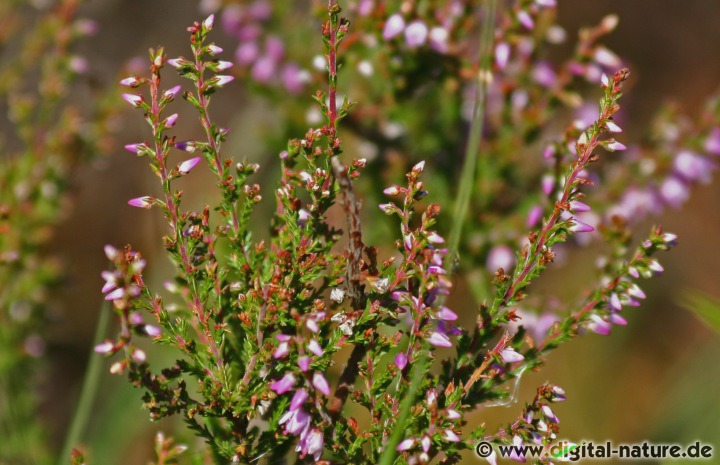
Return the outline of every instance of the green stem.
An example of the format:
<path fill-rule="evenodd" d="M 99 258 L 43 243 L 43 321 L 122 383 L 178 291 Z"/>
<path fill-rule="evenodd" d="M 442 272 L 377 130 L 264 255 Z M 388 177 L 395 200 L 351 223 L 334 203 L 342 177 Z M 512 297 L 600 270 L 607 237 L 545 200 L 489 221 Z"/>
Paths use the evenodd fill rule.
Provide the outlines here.
<path fill-rule="evenodd" d="M 422 351 L 413 367 L 411 382 L 407 392 L 403 398 L 398 418 L 388 442 L 386 443 L 379 461 L 379 465 L 392 465 L 397 453 L 396 449 L 406 432 L 407 428 L 406 424 L 412 407 L 415 403 L 420 386 L 428 370 L 428 358 L 426 350 Z"/>
<path fill-rule="evenodd" d="M 90 356 L 87 367 L 79 400 L 60 455 L 57 461 L 57 465 L 65 465 L 69 462 L 72 450 L 79 442 L 86 428 L 96 396 L 100 381 L 103 356 L 93 351 Z M 100 314 L 96 328 L 93 343 L 93 347 L 101 343 L 107 331 L 111 310 L 107 302 L 104 302 L 100 309 Z"/>
<path fill-rule="evenodd" d="M 476 95 L 471 128 L 465 154 L 457 200 L 453 216 L 454 221 L 449 238 L 449 252 L 451 256 L 457 256 L 459 252 L 459 244 L 464 223 L 466 219 L 473 187 L 477 177 L 482 183 L 480 191 L 487 191 L 488 158 L 479 153 L 479 149 L 484 125 L 487 88 L 492 79 L 491 65 L 493 56 L 492 49 L 494 38 L 496 7 L 496 0 L 487 0 L 482 10 L 483 22 L 480 43 L 480 53 Z"/>

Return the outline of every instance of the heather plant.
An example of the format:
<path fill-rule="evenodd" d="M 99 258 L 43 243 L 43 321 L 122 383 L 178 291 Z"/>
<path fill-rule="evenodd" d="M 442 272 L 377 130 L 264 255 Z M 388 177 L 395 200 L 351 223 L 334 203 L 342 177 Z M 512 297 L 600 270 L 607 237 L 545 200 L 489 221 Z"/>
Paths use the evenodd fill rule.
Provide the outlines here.
<path fill-rule="evenodd" d="M 212 462 L 277 463 L 289 455 L 320 463 L 455 463 L 482 438 L 497 444 L 535 443 L 549 446 L 557 436 L 559 422 L 549 405 L 566 399 L 561 387 L 544 383 L 514 422 L 493 431 L 464 421 L 469 411 L 513 402 L 514 386 L 525 371 L 538 369 L 552 350 L 586 331 L 608 335 L 614 325 L 626 325 L 622 310 L 646 298 L 637 281 L 664 271 L 654 255 L 675 245 L 676 236 L 654 226 L 643 239 L 633 241 L 630 226 L 642 216 L 683 202 L 693 181 L 706 181 L 712 161 L 697 150 L 717 153 L 715 108 L 693 125 L 665 111 L 656 136 L 621 161 L 603 159 L 631 152 L 619 139 L 621 90 L 629 74 L 615 54 L 598 43 L 618 22 L 613 16 L 582 32 L 574 55 L 561 65 L 540 59 L 544 45 L 563 40 L 563 31 L 551 21 L 554 2 L 486 3 L 476 25 L 473 6 L 460 2 L 434 7 L 403 4 L 399 13 L 357 2 L 358 31 L 354 33 L 337 2 L 329 1 L 322 29 L 327 88 L 314 93 L 321 120 L 279 153 L 280 173 L 268 238 L 255 238 L 251 224 L 264 192 L 251 178 L 261 167 L 227 156 L 225 128 L 210 117 L 211 100 L 235 79 L 222 49 L 210 40 L 215 15 L 190 26 L 191 55 L 169 59 L 162 48 L 150 51 L 150 75 L 125 78 L 121 83 L 133 89 L 122 97 L 145 115 L 152 137 L 125 148 L 147 160 L 161 183 L 162 192 L 130 199 L 131 206 L 162 211 L 169 227 L 162 241 L 177 270 L 162 293 L 145 285 L 145 259 L 129 246 L 105 248 L 114 268 L 103 273 L 105 294 L 121 321 L 120 335 L 97 346 L 96 351 L 117 357 L 110 369 L 144 391 L 143 402 L 153 420 L 180 413 L 189 429 L 206 441 Z M 273 6 L 257 1 L 250 6 L 234 5 L 223 12 L 225 28 L 238 30 L 240 75 L 271 86 L 280 66 L 302 74 L 285 88 L 292 92 L 318 81 L 294 64 L 283 64 L 280 38 L 270 36 L 259 53 L 260 22 L 269 22 Z M 560 311 L 537 314 L 543 300 L 527 300 L 533 283 L 562 250 L 589 242 L 583 236 L 607 242 L 596 279 L 578 301 L 568 301 Z M 174 186 L 204 161 L 215 177 L 220 201 L 197 212 L 181 208 L 185 193 Z M 383 186 L 379 211 L 389 216 L 395 231 L 390 238 L 369 231 L 368 221 L 384 221 L 364 211 L 378 184 L 396 175 L 389 152 L 401 152 L 399 166 L 408 166 L 404 181 Z M 367 78 L 384 62 L 386 79 L 372 79 L 361 101 L 353 109 L 338 78 L 341 64 L 354 61 Z M 431 176 L 431 164 L 404 156 L 412 149 L 439 157 L 462 150 L 461 133 L 469 133 L 458 191 L 448 188 L 459 173 L 451 168 Z M 478 302 L 471 325 L 460 325 L 460 312 L 447 307 L 455 274 L 466 278 Z M 180 94 L 198 115 L 205 139 L 188 140 L 172 133 L 179 114 L 169 108 Z M 176 363 L 158 370 L 136 340 L 146 336 L 178 353 Z M 366 158 L 344 158 L 363 144 L 347 144 L 340 134 L 346 120 L 352 135 L 378 147 L 376 172 Z M 168 64 L 190 82 L 190 90 L 164 87 L 161 75 Z M 444 200 L 456 195 L 452 216 L 444 212 L 423 178 L 445 191 Z M 589 119 L 581 92 L 599 88 L 599 105 Z M 406 111 L 420 95 L 429 109 L 418 114 Z M 554 119 L 568 117 L 572 123 L 556 137 Z M 344 366 L 335 380 L 327 375 L 333 365 Z M 606 192 L 591 196 L 593 185 L 601 184 Z M 393 122 L 402 134 L 381 130 Z M 472 112 L 461 111 L 470 93 Z M 376 101 L 395 100 L 387 111 Z M 344 216 L 344 230 L 339 229 L 337 217 Z"/>
<path fill-rule="evenodd" d="M 284 463 L 297 457 L 297 463 L 456 463 L 467 460 L 480 439 L 496 444 L 552 444 L 559 436 L 559 420 L 550 404 L 566 400 L 563 388 L 545 382 L 511 423 L 495 428 L 466 421 L 470 412 L 517 403 L 517 387 L 525 372 L 540 370 L 554 349 L 584 333 L 610 334 L 614 326 L 627 324 L 622 312 L 646 298 L 639 280 L 663 273 L 656 254 L 675 245 L 676 236 L 655 225 L 639 239 L 634 230 L 646 217 L 684 204 L 694 183 L 709 183 L 720 147 L 717 100 L 710 100 L 705 111 L 692 121 L 670 105 L 662 109 L 640 144 L 628 142 L 620 102 L 629 73 L 621 59 L 601 42 L 618 24 L 615 15 L 581 31 L 572 53 L 563 59 L 556 50 L 568 35 L 556 22 L 555 0 L 415 2 L 316 2 L 306 11 L 292 2 L 201 2 L 216 13 L 189 27 L 190 54 L 170 59 L 162 47 L 150 51 L 149 72 L 121 79 L 126 103 L 143 114 L 150 130 L 144 141 L 127 141 L 126 151 L 146 159 L 160 187 L 129 200 L 129 206 L 161 212 L 168 226 L 161 243 L 175 268 L 161 290 L 152 285 L 143 256 L 131 246 L 104 248 L 112 266 L 102 274 L 104 294 L 118 320 L 119 334 L 96 344 L 95 351 L 111 358 L 110 373 L 126 376 L 141 392 L 150 419 L 178 418 L 205 443 L 190 445 L 198 454 L 183 454 L 187 447 L 160 433 L 155 438 L 156 463 Z M 27 382 L 36 370 L 45 290 L 56 274 L 40 263 L 47 229 L 60 218 L 63 194 L 78 154 L 90 153 L 107 115 L 96 115 L 91 132 L 61 98 L 83 62 L 69 52 L 69 38 L 88 30 L 89 24 L 73 22 L 76 2 L 66 0 L 49 18 L 44 34 L 29 34 L 27 49 L 0 79 L 26 152 L 2 162 L 0 211 L 0 352 L 2 356 L 2 461 L 37 463 L 47 459 Z M 275 119 L 264 135 L 277 157 L 260 165 L 230 156 L 245 149 L 232 143 L 228 122 L 215 119 L 211 104 L 238 83 L 271 103 Z M 590 245 L 598 255 L 596 272 L 577 293 L 539 291 L 533 286 L 549 266 Z M 203 169 L 213 174 L 215 189 L 198 212 L 184 206 L 201 195 L 182 180 Z M 40 62 L 39 101 L 23 98 L 21 77 Z M 66 443 L 75 445 L 92 397 L 85 393 Z M 199 122 L 200 138 L 178 132 L 176 123 L 189 117 Z M 225 51 L 215 43 L 216 28 L 238 40 L 237 49 Z M 461 304 L 457 283 L 467 285 L 475 305 Z M 184 85 L 166 85 L 168 72 L 175 70 Z M 713 319 L 712 301 L 694 301 Z M 71 463 L 85 463 L 81 452 L 73 451 Z"/>
<path fill-rule="evenodd" d="M 27 8 L 19 2 L 1 2 L 0 7 L 0 100 L 7 115 L 0 138 L 0 438 L 0 463 L 27 464 L 47 463 L 50 458 L 45 431 L 37 416 L 38 396 L 42 382 L 46 344 L 44 332 L 50 319 L 48 312 L 50 291 L 61 281 L 60 264 L 46 252 L 54 228 L 69 211 L 69 194 L 75 168 L 96 156 L 106 147 L 107 124 L 115 106 L 101 95 L 96 95 L 98 103 L 91 108 L 79 106 L 73 95 L 79 91 L 78 79 L 87 69 L 87 61 L 75 52 L 76 43 L 94 32 L 96 24 L 78 18 L 79 1 L 64 0 L 40 12 Z"/>

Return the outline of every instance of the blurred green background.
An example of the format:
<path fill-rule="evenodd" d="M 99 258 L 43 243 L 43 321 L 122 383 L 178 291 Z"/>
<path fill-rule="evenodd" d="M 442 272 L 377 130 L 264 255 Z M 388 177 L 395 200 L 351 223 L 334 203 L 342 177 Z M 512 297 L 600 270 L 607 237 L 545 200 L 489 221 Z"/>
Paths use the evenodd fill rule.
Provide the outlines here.
<path fill-rule="evenodd" d="M 521 383 L 519 402 L 530 401 L 536 387 L 548 380 L 565 388 L 569 400 L 555 409 L 561 420 L 561 437 L 569 440 L 687 442 L 697 439 L 717 446 L 713 463 L 720 463 L 720 362 L 720 337 L 682 306 L 683 292 L 695 288 L 719 299 L 720 182 L 698 188 L 682 211 L 669 211 L 661 218 L 652 218 L 680 236 L 680 246 L 660 258 L 667 272 L 644 286 L 649 299 L 639 308 L 625 311 L 630 326 L 615 327 L 611 337 L 586 335 L 555 352 L 542 372 L 526 374 Z M 134 209 L 126 205 L 127 199 L 155 191 L 155 182 L 144 161 L 125 152 L 121 146 L 146 138 L 139 114 L 127 112 L 119 122 L 116 152 L 79 171 L 74 180 L 72 209 L 56 232 L 49 251 L 64 262 L 65 283 L 55 295 L 52 308 L 54 321 L 48 343 L 48 373 L 43 379 L 41 416 L 56 447 L 60 446 L 77 401 L 102 298 L 100 272 L 107 266 L 102 249 L 105 244 L 131 244 L 148 259 L 150 280 L 160 283 L 170 270 L 159 240 L 165 226 L 158 212 Z M 579 26 L 593 24 L 608 13 L 618 13 L 622 21 L 606 43 L 628 61 L 634 74 L 623 107 L 627 141 L 638 140 L 658 104 L 671 98 L 679 101 L 685 113 L 692 114 L 701 107 L 704 97 L 720 88 L 720 2 L 704 0 L 559 1 L 560 20 L 572 37 Z M 163 44 L 171 57 L 187 53 L 185 26 L 202 17 L 195 0 L 96 0 L 82 7 L 83 14 L 101 25 L 97 37 L 83 42 L 78 50 L 89 60 L 91 79 L 101 83 L 116 79 L 124 62 L 135 56 L 146 57 L 148 47 Z M 158 427 L 172 432 L 172 424 L 150 424 L 141 408 L 140 393 L 132 390 L 123 379 L 110 376 L 104 363 L 102 387 L 85 441 L 92 464 L 144 464 L 152 445 L 152 434 Z M 227 122 L 232 131 L 228 147 L 234 156 L 263 162 L 264 152 L 255 145 L 273 121 L 271 110 L 246 96 L 237 85 L 228 87 L 215 103 L 215 120 Z M 566 279 L 594 258 L 577 254 L 550 274 L 546 286 L 576 286 Z M 472 418 L 494 430 L 501 421 L 514 419 L 521 405 L 479 410 Z M 193 120 L 179 120 L 178 131 L 198 131 Z M 231 53 L 233 42 L 219 33 L 215 39 Z M 454 308 L 471 312 L 472 306 L 455 297 Z M 210 179 L 199 174 L 188 181 L 199 187 Z M 481 460 L 468 455 L 467 463 Z"/>

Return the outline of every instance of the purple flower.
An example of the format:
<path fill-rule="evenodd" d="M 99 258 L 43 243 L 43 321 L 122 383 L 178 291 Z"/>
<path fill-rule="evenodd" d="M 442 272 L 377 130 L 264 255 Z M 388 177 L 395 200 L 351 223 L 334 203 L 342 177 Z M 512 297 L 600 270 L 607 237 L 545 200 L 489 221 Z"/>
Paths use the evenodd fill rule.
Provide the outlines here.
<path fill-rule="evenodd" d="M 489 271 L 494 272 L 500 268 L 507 271 L 514 267 L 515 263 L 515 255 L 513 249 L 505 245 L 500 245 L 492 248 L 489 252 L 486 262 L 486 266 Z"/>
<path fill-rule="evenodd" d="M 162 334 L 161 329 L 156 326 L 147 324 L 143 327 L 145 334 L 151 337 L 156 337 L 161 335 Z"/>
<path fill-rule="evenodd" d="M 569 202 L 570 207 L 570 211 L 575 212 L 585 212 L 592 211 L 590 207 L 584 203 L 577 200 L 574 200 Z"/>
<path fill-rule="evenodd" d="M 310 80 L 310 76 L 308 72 L 299 68 L 295 63 L 288 63 L 283 67 L 282 74 L 282 81 L 285 88 L 288 92 L 295 94 L 299 93 L 305 88 L 305 84 Z"/>
<path fill-rule="evenodd" d="M 300 408 L 296 410 L 291 410 L 284 414 L 279 421 L 279 424 L 286 424 L 285 427 L 286 432 L 295 435 L 299 435 L 307 431 L 311 419 L 309 415 Z"/>
<path fill-rule="evenodd" d="M 676 208 L 678 207 L 688 200 L 690 195 L 688 186 L 681 180 L 674 176 L 670 176 L 664 180 L 664 181 L 660 187 L 659 192 L 663 200 L 668 204 Z"/>
<path fill-rule="evenodd" d="M 458 315 L 446 306 L 441 306 L 437 314 L 437 318 L 441 320 L 448 321 L 454 321 L 458 319 Z"/>
<path fill-rule="evenodd" d="M 521 354 L 516 351 L 512 348 L 506 348 L 499 353 L 504 363 L 514 363 L 522 361 L 525 357 Z"/>
<path fill-rule="evenodd" d="M 596 229 L 592 226 L 587 224 L 580 221 L 574 217 L 569 218 L 573 223 L 569 228 L 570 231 L 577 232 L 591 232 Z"/>
<path fill-rule="evenodd" d="M 279 395 L 283 394 L 288 391 L 294 386 L 296 382 L 296 378 L 292 373 L 288 373 L 278 380 L 273 383 L 269 388 L 274 391 Z"/>
<path fill-rule="evenodd" d="M 256 81 L 260 83 L 267 83 L 271 81 L 275 74 L 276 64 L 275 60 L 267 56 L 263 56 L 256 61 L 251 71 L 252 78 Z"/>
<path fill-rule="evenodd" d="M 605 147 L 611 152 L 620 151 L 626 150 L 627 147 L 623 144 L 617 141 L 613 140 L 612 141 L 608 143 Z"/>
<path fill-rule="evenodd" d="M 323 374 L 316 372 L 313 376 L 312 383 L 315 388 L 322 393 L 327 396 L 329 396 L 331 391 L 330 392 L 330 387 L 327 380 Z"/>
<path fill-rule="evenodd" d="M 320 346 L 318 342 L 316 340 L 312 339 L 308 344 L 308 350 L 317 356 L 322 356 L 323 354 L 323 350 Z"/>
<path fill-rule="evenodd" d="M 170 115 L 163 123 L 165 127 L 169 128 L 174 126 L 176 122 L 178 117 L 177 113 Z"/>
<path fill-rule="evenodd" d="M 122 98 L 135 108 L 140 107 L 143 102 L 143 100 L 142 96 L 134 94 L 130 94 L 126 93 L 122 94 Z"/>
<path fill-rule="evenodd" d="M 298 389 L 295 393 L 292 399 L 289 409 L 291 411 L 295 411 L 299 409 L 304 403 L 307 400 L 308 396 L 306 389 Z"/>
<path fill-rule="evenodd" d="M 503 69 L 507 64 L 510 54 L 511 49 L 509 44 L 505 42 L 501 42 L 496 45 L 495 51 L 495 62 L 498 68 Z"/>
<path fill-rule="evenodd" d="M 407 366 L 408 360 L 407 355 L 403 352 L 399 352 L 395 357 L 395 363 L 398 368 L 398 369 L 402 370 Z"/>
<path fill-rule="evenodd" d="M 417 441 L 413 438 L 408 438 L 406 439 L 405 439 L 399 443 L 396 449 L 398 451 L 405 451 L 410 449 L 415 445 L 415 441 Z"/>
<path fill-rule="evenodd" d="M 459 442 L 460 438 L 455 432 L 450 429 L 445 429 L 443 432 L 443 437 L 446 441 L 451 442 Z"/>
<path fill-rule="evenodd" d="M 405 39 L 408 46 L 413 48 L 418 47 L 424 45 L 427 39 L 428 34 L 428 30 L 426 25 L 421 21 L 418 20 L 411 22 L 405 30 Z"/>
<path fill-rule="evenodd" d="M 106 341 L 102 343 L 95 346 L 94 349 L 95 352 L 101 354 L 106 354 L 111 352 L 114 348 L 114 344 L 110 341 Z"/>
<path fill-rule="evenodd" d="M 543 208 L 539 205 L 535 205 L 529 210 L 526 221 L 526 226 L 529 228 L 533 227 L 539 222 L 542 217 L 543 212 Z"/>
<path fill-rule="evenodd" d="M 186 174 L 190 171 L 200 162 L 201 158 L 202 157 L 195 157 L 182 162 L 178 167 L 178 172 L 182 174 Z"/>
<path fill-rule="evenodd" d="M 275 36 L 269 36 L 266 41 L 265 48 L 266 57 L 267 56 L 277 63 L 282 60 L 285 52 L 283 42 L 279 37 Z"/>
<path fill-rule="evenodd" d="M 288 355 L 290 351 L 290 347 L 288 342 L 281 342 L 276 349 L 273 354 L 274 359 L 279 359 L 284 357 Z"/>
<path fill-rule="evenodd" d="M 588 324 L 588 328 L 592 331 L 598 334 L 603 335 L 609 335 L 611 331 L 612 325 L 608 322 L 602 319 L 600 316 L 594 314 L 590 316 L 591 320 Z"/>
<path fill-rule="evenodd" d="M 610 316 L 610 320 L 612 324 L 625 326 L 626 324 L 627 326 L 627 322 L 623 317 L 616 313 L 612 313 Z"/>
<path fill-rule="evenodd" d="M 212 30 L 214 23 L 214 14 L 210 14 L 203 22 L 203 26 L 207 31 Z"/>
<path fill-rule="evenodd" d="M 541 61 L 536 63 L 532 73 L 533 79 L 534 81 L 544 87 L 549 88 L 553 87 L 557 80 L 557 76 L 551 65 L 547 62 Z"/>
<path fill-rule="evenodd" d="M 305 356 L 300 356 L 298 359 L 298 365 L 301 371 L 303 372 L 307 372 L 309 368 L 310 364 L 310 360 L 309 357 Z"/>
<path fill-rule="evenodd" d="M 144 196 L 142 197 L 135 198 L 128 200 L 128 204 L 135 207 L 149 209 L 152 205 L 152 197 L 148 196 Z"/>
<path fill-rule="evenodd" d="M 324 445 L 324 436 L 321 430 L 317 428 L 313 428 L 301 435 L 301 440 L 296 449 L 297 451 L 301 451 L 303 455 L 308 454 L 313 456 L 315 461 L 319 461 Z"/>
<path fill-rule="evenodd" d="M 141 81 L 140 79 L 134 76 L 130 76 L 130 77 L 121 80 L 119 83 L 124 86 L 131 87 L 136 87 Z"/>
<path fill-rule="evenodd" d="M 404 20 L 401 15 L 396 13 L 388 18 L 385 24 L 383 31 L 383 39 L 388 40 L 393 38 L 400 34 L 405 28 L 405 24 Z"/>
<path fill-rule="evenodd" d="M 134 144 L 128 144 L 124 146 L 125 149 L 130 152 L 135 153 L 139 153 L 141 149 L 145 148 L 145 144 L 141 143 L 136 143 Z"/>
<path fill-rule="evenodd" d="M 517 18 L 520 23 L 527 29 L 531 30 L 533 29 L 535 25 L 533 20 L 529 13 L 526 11 L 522 10 L 517 13 Z"/>
<path fill-rule="evenodd" d="M 237 49 L 235 53 L 235 57 L 237 61 L 240 65 L 248 65 L 254 62 L 258 57 L 260 52 L 257 43 L 253 41 L 249 41 L 241 44 Z"/>
<path fill-rule="evenodd" d="M 216 75 L 214 78 L 214 85 L 218 87 L 221 87 L 230 82 L 234 80 L 234 77 L 229 75 Z"/>
<path fill-rule="evenodd" d="M 431 48 L 432 48 L 439 53 L 447 53 L 448 49 L 447 41 L 449 36 L 447 29 L 443 27 L 438 26 L 430 29 L 429 34 L 429 40 Z"/>
<path fill-rule="evenodd" d="M 223 52 L 223 49 L 220 47 L 214 44 L 212 44 L 207 47 L 210 54 L 213 55 L 217 55 Z"/>
<path fill-rule="evenodd" d="M 439 347 L 452 347 L 452 343 L 447 335 L 441 332 L 435 331 L 427 338 L 428 343 L 434 346 Z"/>
<path fill-rule="evenodd" d="M 714 127 L 710 132 L 705 140 L 704 149 L 709 153 L 715 155 L 720 155 L 720 127 Z"/>
<path fill-rule="evenodd" d="M 178 85 L 166 90 L 163 94 L 163 98 L 167 100 L 171 100 L 175 98 L 180 91 L 182 89 L 180 85 Z"/>
<path fill-rule="evenodd" d="M 681 151 L 676 157 L 673 165 L 675 172 L 688 181 L 696 181 L 698 180 L 704 183 L 708 183 L 711 181 L 711 177 L 710 173 L 714 166 L 710 161 L 696 154 L 689 151 Z"/>

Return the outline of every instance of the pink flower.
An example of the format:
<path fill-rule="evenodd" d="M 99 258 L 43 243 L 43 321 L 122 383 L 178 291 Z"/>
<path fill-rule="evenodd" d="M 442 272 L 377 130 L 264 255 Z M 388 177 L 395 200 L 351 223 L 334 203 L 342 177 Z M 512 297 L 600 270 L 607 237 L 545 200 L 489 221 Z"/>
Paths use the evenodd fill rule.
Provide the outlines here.
<path fill-rule="evenodd" d="M 511 49 L 508 43 L 504 42 L 497 43 L 495 50 L 495 63 L 499 69 L 503 69 L 507 64 L 510 54 Z"/>
<path fill-rule="evenodd" d="M 140 107 L 143 102 L 143 100 L 142 96 L 134 94 L 129 94 L 125 93 L 127 94 L 122 94 L 122 98 L 135 108 Z"/>
<path fill-rule="evenodd" d="M 214 14 L 210 14 L 203 22 L 203 26 L 207 31 L 212 30 L 214 23 Z"/>
<path fill-rule="evenodd" d="M 240 65 L 248 65 L 256 60 L 259 55 L 259 48 L 256 42 L 251 41 L 242 43 L 237 49 L 235 53 L 235 57 Z"/>
<path fill-rule="evenodd" d="M 405 39 L 408 46 L 412 48 L 418 47 L 424 45 L 427 39 L 428 33 L 427 26 L 420 20 L 411 22 L 405 30 Z"/>
<path fill-rule="evenodd" d="M 190 171 L 200 162 L 201 158 L 199 157 L 195 157 L 182 162 L 178 167 L 178 172 L 182 174 L 186 174 Z"/>
<path fill-rule="evenodd" d="M 144 196 L 142 197 L 135 198 L 128 200 L 128 204 L 135 207 L 149 209 L 152 205 L 152 197 L 148 196 Z"/>
<path fill-rule="evenodd" d="M 132 87 L 136 87 L 141 81 L 140 79 L 135 76 L 131 76 L 122 80 L 118 82 L 124 86 Z"/>
<path fill-rule="evenodd" d="M 273 78 L 275 74 L 276 64 L 275 60 L 267 56 L 263 56 L 256 61 L 251 71 L 252 78 L 256 81 L 260 83 L 266 83 L 270 82 Z"/>
<path fill-rule="evenodd" d="M 407 361 L 408 363 L 407 355 L 403 352 L 399 352 L 395 357 L 395 363 L 398 368 L 398 369 L 403 370 L 407 365 Z"/>
<path fill-rule="evenodd" d="M 122 298 L 125 294 L 125 290 L 122 288 L 118 288 L 111 292 L 105 296 L 105 300 L 117 300 Z"/>
<path fill-rule="evenodd" d="M 170 100 L 174 99 L 181 90 L 183 88 L 179 85 L 178 85 L 166 90 L 163 94 L 163 98 L 166 100 Z"/>
<path fill-rule="evenodd" d="M 309 368 L 310 364 L 310 358 L 306 356 L 302 356 L 298 358 L 298 365 L 301 371 L 303 372 L 307 372 Z"/>
<path fill-rule="evenodd" d="M 404 20 L 401 15 L 396 13 L 388 18 L 385 24 L 383 31 L 383 39 L 388 40 L 393 38 L 400 34 L 405 28 L 405 24 Z"/>
<path fill-rule="evenodd" d="M 415 439 L 413 438 L 407 438 L 399 443 L 396 449 L 398 451 L 405 451 L 411 449 L 415 444 Z"/>
<path fill-rule="evenodd" d="M 506 348 L 500 352 L 501 357 L 504 363 L 514 363 L 522 361 L 525 357 L 521 354 L 516 351 L 512 348 Z"/>
<path fill-rule="evenodd" d="M 223 52 L 223 49 L 220 47 L 214 44 L 212 44 L 207 47 L 209 52 L 211 55 L 215 55 L 219 54 Z"/>
<path fill-rule="evenodd" d="M 492 248 L 488 254 L 486 264 L 488 271 L 494 272 L 500 268 L 506 271 L 510 270 L 514 267 L 516 262 L 514 250 L 508 246 L 500 245 Z"/>
<path fill-rule="evenodd" d="M 307 430 L 311 419 L 309 415 L 300 408 L 296 410 L 291 410 L 284 414 L 279 421 L 279 424 L 286 424 L 285 427 L 286 432 L 295 435 L 299 435 Z"/>
<path fill-rule="evenodd" d="M 288 355 L 290 351 L 290 347 L 288 342 L 281 342 L 276 349 L 273 354 L 274 359 L 279 359 L 284 357 Z"/>
<path fill-rule="evenodd" d="M 315 388 L 322 393 L 327 396 L 329 396 L 331 391 L 330 392 L 330 387 L 327 380 L 323 374 L 315 372 L 313 376 L 312 383 Z"/>
<path fill-rule="evenodd" d="M 102 343 L 95 346 L 94 349 L 95 352 L 101 354 L 106 354 L 111 352 L 114 348 L 114 344 L 110 341 L 106 341 Z"/>
<path fill-rule="evenodd" d="M 590 207 L 584 203 L 577 200 L 574 200 L 569 202 L 570 207 L 570 211 L 575 212 L 585 212 L 592 211 Z"/>
<path fill-rule="evenodd" d="M 592 226 L 588 224 L 584 223 L 580 221 L 576 218 L 572 217 L 571 219 L 573 223 L 569 228 L 570 231 L 577 232 L 591 232 L 595 230 L 596 229 Z"/>
<path fill-rule="evenodd" d="M 124 146 L 125 149 L 130 152 L 138 154 L 137 153 L 143 148 L 145 148 L 145 144 L 141 143 L 136 143 L 134 144 L 128 144 Z"/>
<path fill-rule="evenodd" d="M 318 342 L 316 340 L 312 339 L 308 344 L 308 350 L 317 356 L 322 356 L 323 354 L 323 350 L 320 346 Z"/>
<path fill-rule="evenodd" d="M 288 391 L 294 386 L 296 382 L 296 378 L 292 373 L 288 373 L 278 380 L 273 383 L 269 388 L 274 391 L 279 395 L 283 394 Z"/>
<path fill-rule="evenodd" d="M 324 444 L 324 436 L 321 430 L 317 428 L 313 428 L 308 432 L 301 436 L 301 440 L 298 446 L 303 455 L 308 454 L 313 456 L 315 461 L 318 461 L 321 457 Z"/>
<path fill-rule="evenodd" d="M 214 79 L 214 85 L 218 87 L 221 87 L 228 83 L 233 81 L 235 77 L 228 75 L 216 75 Z"/>
<path fill-rule="evenodd" d="M 174 114 L 170 115 L 164 122 L 164 126 L 168 128 L 169 128 L 173 127 L 176 123 L 178 116 L 177 112 Z"/>
<path fill-rule="evenodd" d="M 448 321 L 454 321 L 458 319 L 458 315 L 450 309 L 448 307 L 442 306 L 441 306 L 437 314 L 437 318 L 441 320 Z"/>
<path fill-rule="evenodd" d="M 460 438 L 455 432 L 450 429 L 445 429 L 443 432 L 443 437 L 446 441 L 451 442 L 459 442 Z"/>
<path fill-rule="evenodd" d="M 452 347 L 452 343 L 447 335 L 437 331 L 434 331 L 428 338 L 428 343 L 434 346 L 439 347 Z"/>
<path fill-rule="evenodd" d="M 290 411 L 294 411 L 299 409 L 304 403 L 308 397 L 308 392 L 304 389 L 300 389 L 295 392 L 289 408 Z"/>
<path fill-rule="evenodd" d="M 146 334 L 151 337 L 156 337 L 161 335 L 162 334 L 161 330 L 157 326 L 151 325 L 148 324 L 143 327 L 144 329 L 145 334 Z"/>
<path fill-rule="evenodd" d="M 627 147 L 623 144 L 617 141 L 613 140 L 610 143 L 606 144 L 606 148 L 611 152 L 620 151 L 626 150 Z"/>
<path fill-rule="evenodd" d="M 588 323 L 588 328 L 592 331 L 598 334 L 603 335 L 609 335 L 611 331 L 612 325 L 608 322 L 602 319 L 600 316 L 594 314 L 590 317 L 592 321 Z"/>

